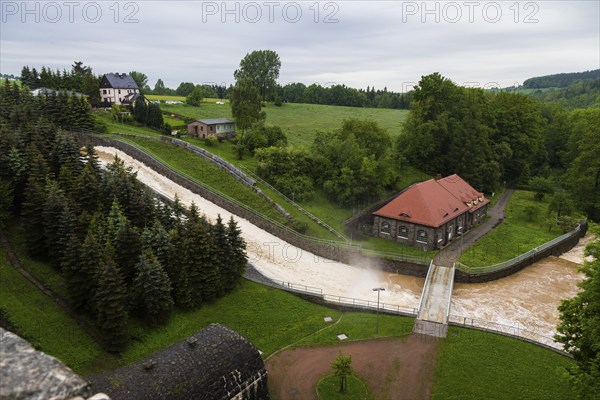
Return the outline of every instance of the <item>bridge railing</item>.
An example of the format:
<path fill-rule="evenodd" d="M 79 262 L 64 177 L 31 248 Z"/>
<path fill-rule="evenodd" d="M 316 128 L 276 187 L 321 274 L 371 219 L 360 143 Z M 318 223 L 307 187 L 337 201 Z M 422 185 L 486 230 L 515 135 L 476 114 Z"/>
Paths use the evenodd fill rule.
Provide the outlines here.
<path fill-rule="evenodd" d="M 572 356 L 568 353 L 564 352 L 562 343 L 556 342 L 553 337 L 541 334 L 518 323 L 511 325 L 507 325 L 495 322 L 489 321 L 463 316 L 452 315 L 449 315 L 449 322 L 451 325 L 458 326 L 496 333 L 506 336 L 514 337 L 523 340 L 534 343 L 569 356 Z"/>
<path fill-rule="evenodd" d="M 535 256 L 539 253 L 545 250 L 553 247 L 580 234 L 582 227 L 585 222 L 578 224 L 576 228 L 571 231 L 553 239 L 537 247 L 519 255 L 509 260 L 489 266 L 476 267 L 472 267 L 459 262 L 454 263 L 456 268 L 465 273 L 474 275 L 491 273 L 505 269 Z"/>

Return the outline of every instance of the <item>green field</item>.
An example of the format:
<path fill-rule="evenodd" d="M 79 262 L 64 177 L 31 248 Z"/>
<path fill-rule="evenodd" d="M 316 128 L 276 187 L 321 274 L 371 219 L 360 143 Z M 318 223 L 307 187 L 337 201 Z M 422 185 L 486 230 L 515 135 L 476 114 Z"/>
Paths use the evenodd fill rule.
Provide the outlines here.
<path fill-rule="evenodd" d="M 515 399 L 540 400 L 569 400 L 575 397 L 565 377 L 565 368 L 574 365 L 574 361 L 567 357 L 533 344 L 490 333 L 453 327 L 449 327 L 447 339 L 443 340 L 437 357 L 436 376 L 432 392 L 432 399 L 448 400 Z"/>
<path fill-rule="evenodd" d="M 476 267 L 492 265 L 509 260 L 563 234 L 557 226 L 549 229 L 545 222 L 548 206 L 553 196 L 547 195 L 542 202 L 535 200 L 532 192 L 518 190 L 514 192 L 506 208 L 506 219 L 498 226 L 474 245 L 464 251 L 459 262 L 472 267 Z M 531 221 L 524 211 L 529 206 L 533 206 L 537 210 Z"/>
<path fill-rule="evenodd" d="M 350 118 L 372 119 L 379 123 L 394 138 L 401 134 L 401 125 L 408 115 L 408 110 L 379 109 L 371 108 L 346 107 L 322 105 L 288 103 L 280 107 L 269 104 L 262 108 L 267 113 L 266 123 L 280 126 L 288 138 L 289 144 L 309 148 L 312 144 L 315 133 L 319 130 L 331 130 L 340 128 L 343 120 Z M 171 105 L 161 104 L 161 109 L 167 111 L 187 117 L 196 119 L 219 118 L 232 118 L 231 109 L 228 104 L 222 105 L 204 103 L 199 107 L 195 107 L 185 104 Z"/>
<path fill-rule="evenodd" d="M 185 102 L 187 97 L 183 96 L 158 95 L 150 94 L 149 95 L 145 95 L 146 98 L 150 100 L 158 100 L 162 102 L 169 100 L 180 101 Z M 223 102 L 227 104 L 230 103 L 228 99 L 209 98 L 205 98 L 201 101 L 204 103 L 208 103 Z"/>

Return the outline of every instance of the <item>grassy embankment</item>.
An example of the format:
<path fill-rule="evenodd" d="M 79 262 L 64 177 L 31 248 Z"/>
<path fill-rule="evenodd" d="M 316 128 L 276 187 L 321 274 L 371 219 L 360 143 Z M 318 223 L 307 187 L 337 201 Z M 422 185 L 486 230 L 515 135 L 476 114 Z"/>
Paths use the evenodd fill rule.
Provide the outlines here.
<path fill-rule="evenodd" d="M 460 260 L 464 264 L 473 267 L 487 266 L 509 260 L 546 242 L 559 236 L 563 233 L 557 226 L 549 228 L 545 221 L 552 195 L 545 196 L 543 201 L 534 200 L 534 193 L 520 190 L 514 192 L 505 210 L 506 218 L 502 223 L 483 238 L 464 252 Z M 533 216 L 527 215 L 526 210 L 530 206 L 536 210 Z"/>

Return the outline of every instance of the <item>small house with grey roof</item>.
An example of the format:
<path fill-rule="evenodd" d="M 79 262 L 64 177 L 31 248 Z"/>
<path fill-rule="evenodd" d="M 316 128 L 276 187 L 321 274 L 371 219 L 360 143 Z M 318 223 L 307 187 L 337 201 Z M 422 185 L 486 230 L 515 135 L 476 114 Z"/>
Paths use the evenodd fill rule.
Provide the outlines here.
<path fill-rule="evenodd" d="M 133 105 L 139 96 L 143 97 L 137 84 L 130 74 L 108 73 L 103 76 L 100 83 L 100 95 L 102 106 L 109 107 L 113 104 L 122 105 Z"/>
<path fill-rule="evenodd" d="M 227 118 L 219 118 L 217 119 L 206 119 L 193 121 L 187 124 L 188 130 L 188 134 L 191 136 L 201 138 L 206 138 L 210 136 L 214 136 L 225 139 L 230 138 L 235 136 L 235 122 Z"/>

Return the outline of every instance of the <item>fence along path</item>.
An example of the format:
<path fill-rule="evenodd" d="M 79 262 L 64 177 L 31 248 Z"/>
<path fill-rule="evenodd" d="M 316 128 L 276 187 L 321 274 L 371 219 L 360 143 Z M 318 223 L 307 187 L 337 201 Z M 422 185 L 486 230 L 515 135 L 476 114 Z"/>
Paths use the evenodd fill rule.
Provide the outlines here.
<path fill-rule="evenodd" d="M 257 181 L 261 183 L 276 193 L 285 200 L 302 213 L 315 222 L 319 225 L 326 229 L 340 239 L 344 241 L 348 241 L 346 237 L 336 230 L 302 207 L 293 200 L 288 197 L 282 193 L 270 184 L 264 180 L 244 166 L 240 164 L 240 169 L 253 178 Z"/>

